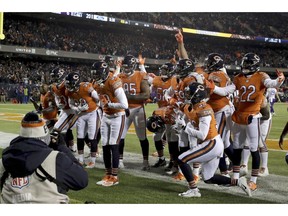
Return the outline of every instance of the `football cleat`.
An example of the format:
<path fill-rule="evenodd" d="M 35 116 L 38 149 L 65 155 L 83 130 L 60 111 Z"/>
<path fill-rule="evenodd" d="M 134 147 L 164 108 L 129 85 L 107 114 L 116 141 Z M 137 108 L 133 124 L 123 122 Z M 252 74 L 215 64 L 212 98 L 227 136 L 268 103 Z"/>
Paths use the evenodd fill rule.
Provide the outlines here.
<path fill-rule="evenodd" d="M 85 168 L 92 169 L 90 168 L 95 168 L 96 167 L 94 162 L 90 161 L 92 162 L 90 162 L 87 164 L 86 164 Z"/>
<path fill-rule="evenodd" d="M 159 159 L 153 166 L 154 168 L 161 167 L 166 165 L 166 161 L 165 158 L 163 159 Z"/>
<path fill-rule="evenodd" d="M 245 165 L 241 165 L 240 168 L 240 176 L 246 176 L 248 173 L 248 167 Z"/>
<path fill-rule="evenodd" d="M 258 176 L 263 177 L 270 175 L 269 174 L 268 167 L 264 168 L 266 167 L 261 167 L 259 172 Z"/>
<path fill-rule="evenodd" d="M 252 196 L 251 193 L 250 187 L 248 186 L 247 181 L 245 177 L 242 177 L 238 179 L 238 181 L 237 186 L 238 186 L 250 197 Z"/>
<path fill-rule="evenodd" d="M 177 174 L 173 176 L 173 179 L 178 180 L 180 181 L 185 180 L 185 176 L 180 172 L 177 173 Z"/>
<path fill-rule="evenodd" d="M 102 186 L 108 187 L 112 186 L 117 185 L 119 184 L 119 180 L 117 176 L 115 176 L 111 175 L 107 180 L 102 183 Z"/>
<path fill-rule="evenodd" d="M 257 189 L 257 184 L 252 181 L 251 180 L 248 184 L 249 187 L 252 192 L 256 191 Z"/>
<path fill-rule="evenodd" d="M 95 183 L 98 185 L 103 185 L 103 183 L 107 181 L 110 177 L 112 175 L 106 175 L 102 178 L 103 179 Z"/>
<path fill-rule="evenodd" d="M 190 189 L 185 192 L 178 194 L 178 196 L 183 197 L 201 197 L 201 194 L 198 188 L 194 188 L 196 189 Z"/>
<path fill-rule="evenodd" d="M 148 160 L 143 160 L 143 165 L 142 169 L 143 171 L 147 171 L 151 169 L 150 165 L 149 164 Z"/>

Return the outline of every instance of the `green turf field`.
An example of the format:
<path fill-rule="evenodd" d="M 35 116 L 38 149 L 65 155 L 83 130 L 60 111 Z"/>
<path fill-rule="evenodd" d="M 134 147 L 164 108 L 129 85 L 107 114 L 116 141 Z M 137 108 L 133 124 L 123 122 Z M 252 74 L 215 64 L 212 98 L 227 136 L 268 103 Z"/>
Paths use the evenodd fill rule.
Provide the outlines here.
<path fill-rule="evenodd" d="M 212 190 L 199 186 L 202 196 L 201 198 L 193 199 L 184 199 L 176 195 L 186 190 L 185 182 L 180 184 L 172 181 L 164 181 L 153 178 L 145 177 L 145 173 L 141 176 L 136 176 L 124 170 L 120 170 L 119 176 L 120 182 L 119 186 L 107 187 L 98 186 L 94 184 L 104 176 L 104 169 L 97 168 L 87 170 L 89 174 L 89 183 L 88 187 L 80 191 L 70 191 L 69 196 L 71 199 L 71 203 L 83 203 L 86 201 L 93 201 L 99 204 L 134 204 L 138 203 L 147 204 L 197 204 L 236 204 L 245 203 L 249 204 L 266 203 L 280 203 L 272 199 L 270 201 L 259 199 L 256 197 L 249 198 L 242 194 L 240 196 L 219 191 Z M 0 131 L 10 133 L 19 133 L 19 128 L 20 120 L 25 113 L 34 109 L 31 104 L 0 104 Z M 288 176 L 288 167 L 284 160 L 285 155 L 285 151 L 278 151 L 278 147 L 276 147 L 277 151 L 273 150 L 269 151 L 269 170 L 270 174 L 284 176 Z M 269 138 L 270 139 L 278 140 L 281 132 L 287 121 L 287 104 L 283 103 L 276 103 L 275 108 L 276 115 L 273 118 L 273 124 Z M 132 129 L 131 129 L 125 142 L 125 152 L 141 153 L 140 145 Z M 156 107 L 153 103 L 146 106 L 147 118 Z M 155 149 L 151 132 L 148 137 L 150 144 L 150 153 L 154 152 Z M 285 149 L 288 150 L 288 141 L 285 139 Z M 165 152 L 166 157 L 169 158 L 166 147 Z"/>

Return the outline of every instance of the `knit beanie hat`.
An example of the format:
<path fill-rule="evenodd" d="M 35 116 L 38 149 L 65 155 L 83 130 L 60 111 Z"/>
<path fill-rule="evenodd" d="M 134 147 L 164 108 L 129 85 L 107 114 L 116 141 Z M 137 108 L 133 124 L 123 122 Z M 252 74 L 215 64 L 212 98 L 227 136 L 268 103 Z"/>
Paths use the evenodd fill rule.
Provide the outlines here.
<path fill-rule="evenodd" d="M 49 130 L 45 122 L 42 118 L 40 118 L 38 114 L 34 112 L 28 112 L 24 117 L 21 122 L 20 135 L 21 136 L 27 138 L 34 138 L 39 139 L 48 144 L 49 144 L 50 140 L 50 137 Z"/>

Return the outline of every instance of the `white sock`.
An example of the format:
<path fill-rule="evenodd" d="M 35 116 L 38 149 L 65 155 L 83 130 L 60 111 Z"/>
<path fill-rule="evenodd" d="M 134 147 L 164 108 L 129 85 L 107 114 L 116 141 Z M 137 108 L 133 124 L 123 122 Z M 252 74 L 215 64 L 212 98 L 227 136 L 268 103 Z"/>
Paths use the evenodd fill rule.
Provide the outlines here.
<path fill-rule="evenodd" d="M 248 167 L 248 163 L 250 154 L 250 149 L 248 148 L 249 149 L 244 148 L 242 152 L 242 164 L 240 165 L 246 165 L 246 167 Z"/>
<path fill-rule="evenodd" d="M 263 165 L 259 166 L 262 167 L 267 168 L 268 162 L 268 152 L 262 152 L 260 153 L 261 163 Z"/>
<path fill-rule="evenodd" d="M 79 154 L 78 159 L 79 162 L 83 162 L 84 160 L 84 154 Z"/>

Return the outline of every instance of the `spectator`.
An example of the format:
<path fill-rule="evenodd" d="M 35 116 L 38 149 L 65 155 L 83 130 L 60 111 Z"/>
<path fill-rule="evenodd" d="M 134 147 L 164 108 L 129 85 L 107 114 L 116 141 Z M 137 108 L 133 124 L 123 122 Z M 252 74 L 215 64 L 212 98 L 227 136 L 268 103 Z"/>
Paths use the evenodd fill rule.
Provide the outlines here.
<path fill-rule="evenodd" d="M 10 146 L 5 149 L 2 154 L 2 160 L 0 160 L 1 194 L 1 203 L 13 203 L 17 204 L 40 203 L 52 203 L 56 204 L 65 203 L 69 203 L 69 198 L 67 195 L 68 190 L 80 190 L 84 188 L 88 185 L 88 174 L 77 161 L 65 144 L 65 142 L 61 135 L 53 137 L 52 142 L 50 142 L 50 135 L 47 127 L 43 120 L 35 112 L 28 112 L 21 121 L 20 135 L 10 142 Z"/>
<path fill-rule="evenodd" d="M 0 89 L 0 93 L 1 103 L 6 103 L 6 92 L 3 87 Z"/>

